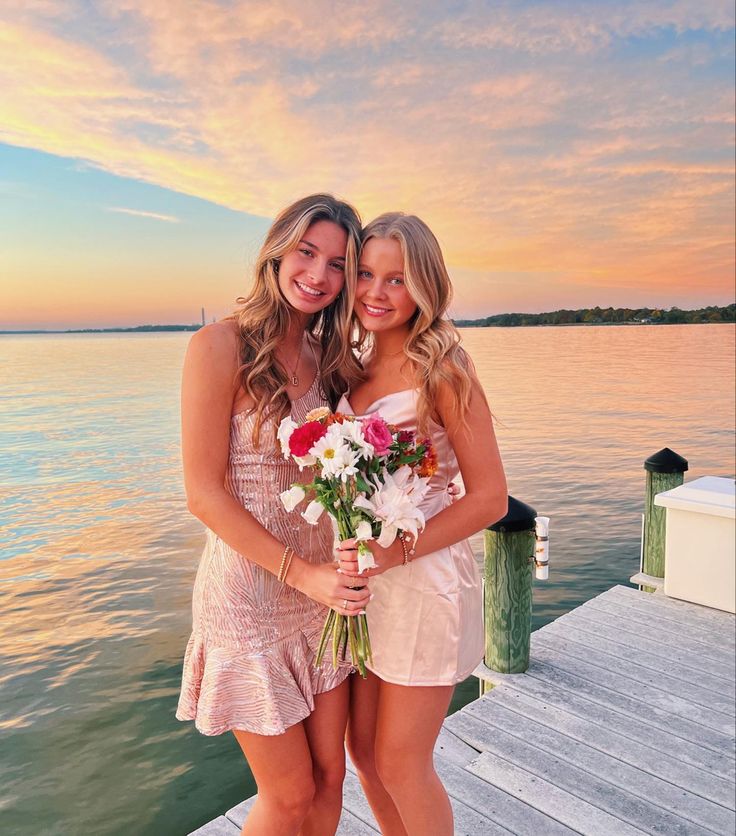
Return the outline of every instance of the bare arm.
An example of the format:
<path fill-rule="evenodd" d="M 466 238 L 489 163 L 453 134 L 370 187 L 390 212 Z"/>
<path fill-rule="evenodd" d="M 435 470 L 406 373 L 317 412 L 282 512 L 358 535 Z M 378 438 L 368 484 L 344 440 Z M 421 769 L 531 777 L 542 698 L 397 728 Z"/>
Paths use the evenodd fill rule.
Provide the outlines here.
<path fill-rule="evenodd" d="M 507 485 L 489 408 L 479 382 L 474 378 L 466 426 L 460 425 L 453 415 L 451 394 L 446 390 L 441 392 L 437 405 L 437 411 L 455 452 L 465 487 L 465 494 L 429 520 L 416 542 L 414 560 L 465 539 L 504 516 L 507 510 Z M 403 548 L 399 540 L 384 550 L 374 542 L 368 543 L 379 565 L 377 569 L 366 571 L 363 576 L 378 574 L 401 563 L 403 559 Z M 347 554 L 341 554 L 342 568 L 346 573 L 352 573 L 354 551 L 348 548 Z M 353 541 L 345 541 L 349 547 Z"/>
<path fill-rule="evenodd" d="M 235 379 L 238 366 L 236 333 L 228 323 L 218 323 L 199 330 L 191 339 L 185 360 L 182 387 L 182 450 L 185 486 L 189 510 L 233 549 L 274 574 L 278 573 L 285 545 L 264 528 L 224 487 L 228 463 L 231 415 L 237 384 Z M 315 600 L 344 612 L 339 603 L 347 599 L 364 606 L 368 599 L 368 592 L 348 589 L 346 579 L 339 574 L 333 564 L 314 565 L 295 554 L 286 582 Z"/>

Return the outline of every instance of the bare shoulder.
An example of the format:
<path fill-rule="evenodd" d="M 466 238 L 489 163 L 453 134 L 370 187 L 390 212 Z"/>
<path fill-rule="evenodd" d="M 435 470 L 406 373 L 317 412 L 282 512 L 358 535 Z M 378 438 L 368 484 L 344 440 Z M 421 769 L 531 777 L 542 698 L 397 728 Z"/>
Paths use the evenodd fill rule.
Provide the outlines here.
<path fill-rule="evenodd" d="M 490 415 L 489 407 L 485 393 L 472 364 L 470 363 L 460 371 L 467 378 L 470 385 L 469 400 L 469 408 L 466 421 L 458 423 L 456 414 L 457 394 L 452 383 L 446 379 L 441 380 L 438 387 L 435 404 L 436 411 L 440 419 L 440 423 L 447 428 L 463 425 L 475 416 L 485 418 Z"/>
<path fill-rule="evenodd" d="M 188 358 L 215 364 L 219 367 L 238 366 L 238 332 L 237 325 L 234 320 L 223 320 L 205 326 L 198 330 L 191 338 L 188 349 Z"/>

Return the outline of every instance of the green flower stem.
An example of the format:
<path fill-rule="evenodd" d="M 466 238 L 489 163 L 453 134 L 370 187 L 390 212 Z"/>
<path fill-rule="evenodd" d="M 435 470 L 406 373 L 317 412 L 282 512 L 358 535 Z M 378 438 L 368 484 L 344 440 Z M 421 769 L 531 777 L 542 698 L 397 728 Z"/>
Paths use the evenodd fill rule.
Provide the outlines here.
<path fill-rule="evenodd" d="M 360 642 L 360 654 L 364 664 L 366 659 L 367 660 L 372 663 L 372 655 L 366 615 L 360 615 L 357 617 Z"/>
<path fill-rule="evenodd" d="M 348 631 L 350 642 L 351 655 L 353 660 L 361 675 L 365 678 L 366 674 L 364 660 L 359 639 L 360 631 L 360 617 L 348 617 Z"/>
<path fill-rule="evenodd" d="M 321 664 L 329 643 L 331 645 L 333 668 L 337 668 L 340 661 L 345 659 L 347 649 L 349 645 L 353 664 L 362 676 L 366 676 L 366 660 L 372 660 L 366 615 L 362 615 L 346 617 L 330 609 L 321 635 L 316 658 L 316 666 Z M 329 509 L 336 521 L 339 537 L 342 542 L 355 536 L 350 519 L 349 509 L 354 498 L 354 492 L 350 484 L 342 484 L 339 489 L 339 507 Z"/>
<path fill-rule="evenodd" d="M 340 646 L 345 625 L 346 618 L 338 614 L 336 620 L 336 625 L 333 631 L 333 645 L 332 649 L 333 667 L 336 670 L 338 666 Z"/>
<path fill-rule="evenodd" d="M 331 634 L 337 614 L 334 610 L 330 610 L 326 619 L 322 632 L 319 643 L 315 662 L 316 666 L 321 665 L 327 645 L 329 639 Z"/>

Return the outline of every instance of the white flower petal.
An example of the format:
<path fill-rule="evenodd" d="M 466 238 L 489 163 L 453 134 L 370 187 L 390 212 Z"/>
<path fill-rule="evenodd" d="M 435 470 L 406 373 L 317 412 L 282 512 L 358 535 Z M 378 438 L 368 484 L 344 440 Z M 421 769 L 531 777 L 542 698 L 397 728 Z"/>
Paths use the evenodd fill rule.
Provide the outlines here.
<path fill-rule="evenodd" d="M 291 418 L 289 415 L 280 422 L 277 433 L 278 440 L 279 440 L 284 458 L 288 458 L 290 454 L 289 445 L 289 440 L 293 432 L 298 426 Z"/>
<path fill-rule="evenodd" d="M 358 525 L 356 529 L 355 536 L 357 540 L 362 541 L 370 540 L 373 537 L 371 524 L 367 521 L 363 520 Z"/>
<path fill-rule="evenodd" d="M 358 549 L 358 571 L 361 573 L 367 569 L 372 568 L 376 568 L 377 564 L 370 549 L 369 549 L 361 544 Z"/>
<path fill-rule="evenodd" d="M 316 525 L 324 510 L 323 506 L 315 500 L 312 500 L 302 514 L 302 517 L 311 525 Z"/>
<path fill-rule="evenodd" d="M 388 548 L 395 540 L 399 529 L 396 526 L 384 523 L 381 528 L 380 534 L 377 540 L 378 544 L 383 548 Z"/>
<path fill-rule="evenodd" d="M 280 497 L 283 504 L 287 511 L 292 511 L 306 498 L 306 492 L 299 486 L 295 485 L 280 494 Z"/>
<path fill-rule="evenodd" d="M 375 508 L 372 502 L 363 495 L 362 494 L 357 496 L 353 502 L 353 506 L 357 508 L 361 508 L 369 511 L 374 512 Z"/>
<path fill-rule="evenodd" d="M 374 446 L 365 440 L 362 425 L 359 421 L 349 421 L 342 424 L 342 437 L 347 441 L 357 447 L 360 456 L 366 459 L 373 457 L 375 450 Z"/>

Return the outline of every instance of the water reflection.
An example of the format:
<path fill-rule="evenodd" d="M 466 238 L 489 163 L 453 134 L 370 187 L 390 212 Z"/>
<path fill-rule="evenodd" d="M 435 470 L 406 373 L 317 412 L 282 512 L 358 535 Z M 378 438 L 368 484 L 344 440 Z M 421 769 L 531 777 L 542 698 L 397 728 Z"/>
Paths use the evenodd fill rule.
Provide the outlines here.
<path fill-rule="evenodd" d="M 202 542 L 200 525 L 187 514 L 181 487 L 178 442 L 178 383 L 187 334 L 1 338 L 0 425 L 0 612 L 0 727 L 7 742 L 0 755 L 0 774 L 5 796 L 0 812 L 2 832 L 70 834 L 180 834 L 217 815 L 252 791 L 252 784 L 236 745 L 229 737 L 206 739 L 173 719 L 183 648 L 188 635 L 191 587 Z M 615 583 L 622 583 L 638 568 L 644 458 L 666 445 L 690 459 L 690 479 L 704 474 L 733 475 L 734 392 L 723 385 L 734 377 L 734 329 L 730 326 L 672 326 L 655 328 L 557 328 L 468 330 L 463 333 L 493 408 L 512 493 L 552 518 L 552 565 L 549 581 L 535 585 L 534 619 L 537 627 Z M 474 682 L 459 689 L 458 702 L 474 697 Z"/>

